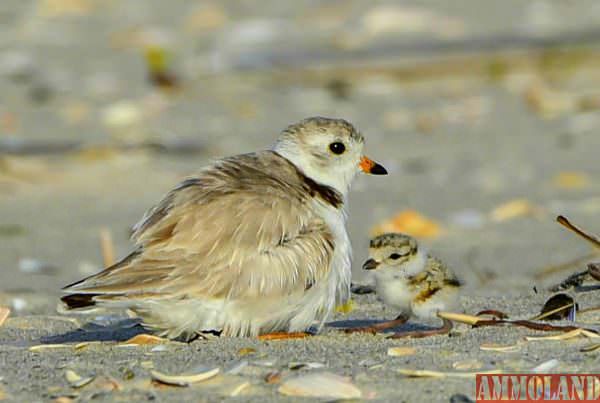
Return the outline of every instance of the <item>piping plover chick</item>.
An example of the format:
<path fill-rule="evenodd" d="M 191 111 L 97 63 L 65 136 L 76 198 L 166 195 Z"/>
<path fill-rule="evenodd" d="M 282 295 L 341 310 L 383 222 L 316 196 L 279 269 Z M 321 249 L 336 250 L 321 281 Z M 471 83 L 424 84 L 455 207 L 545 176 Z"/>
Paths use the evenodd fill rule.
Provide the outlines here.
<path fill-rule="evenodd" d="M 373 326 L 353 329 L 348 329 L 348 332 L 360 331 L 375 332 L 398 326 L 414 316 L 420 319 L 428 319 L 437 318 L 437 312 L 451 310 L 459 306 L 458 300 L 461 283 L 450 269 L 438 259 L 430 255 L 419 245 L 415 239 L 407 235 L 398 233 L 389 233 L 375 237 L 370 241 L 369 258 L 363 265 L 363 269 L 373 271 L 375 280 L 375 288 L 378 298 L 388 306 L 397 310 L 400 314 L 395 320 L 384 322 Z M 423 337 L 431 335 L 448 333 L 452 327 L 451 322 L 443 319 L 443 326 L 432 330 L 394 333 L 391 338 L 410 337 Z"/>
<path fill-rule="evenodd" d="M 315 323 L 318 331 L 337 304 L 343 303 L 349 298 L 351 273 L 351 247 L 347 233 L 345 208 L 350 184 L 358 171 L 379 175 L 388 173 L 383 167 L 363 155 L 364 137 L 346 120 L 314 117 L 289 126 L 280 135 L 273 147 L 267 150 L 224 158 L 206 167 L 174 188 L 135 225 L 132 239 L 135 245 L 132 253 L 110 268 L 63 288 L 69 294 L 61 298 L 67 309 L 92 309 L 96 307 L 129 309 L 142 319 L 142 324 L 164 337 L 190 340 L 205 332 L 216 332 L 228 336 L 256 336 L 270 333 L 273 338 L 280 337 L 273 332 L 285 332 L 292 338 L 294 332 L 304 332 Z"/>

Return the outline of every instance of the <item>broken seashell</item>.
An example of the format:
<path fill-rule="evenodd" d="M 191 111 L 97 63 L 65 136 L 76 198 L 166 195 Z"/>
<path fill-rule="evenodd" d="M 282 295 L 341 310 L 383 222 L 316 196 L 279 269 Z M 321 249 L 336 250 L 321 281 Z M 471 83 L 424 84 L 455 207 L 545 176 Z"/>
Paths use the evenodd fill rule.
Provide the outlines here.
<path fill-rule="evenodd" d="M 305 368 L 308 369 L 316 369 L 325 367 L 325 364 L 316 362 L 290 362 L 287 367 L 291 370 L 297 370 Z"/>
<path fill-rule="evenodd" d="M 477 370 L 482 368 L 484 364 L 480 361 L 473 359 L 466 359 L 468 360 L 457 361 L 452 364 L 452 368 L 459 370 Z"/>
<path fill-rule="evenodd" d="M 322 398 L 345 399 L 362 398 L 362 391 L 352 383 L 348 378 L 327 372 L 321 372 L 319 373 L 310 373 L 306 375 L 296 377 L 285 380 L 278 389 L 279 393 L 288 396 L 296 396 Z"/>
<path fill-rule="evenodd" d="M 28 351 L 34 352 L 38 352 L 48 350 L 54 350 L 58 349 L 71 348 L 72 346 L 73 345 L 65 344 L 40 344 L 42 345 L 37 345 L 29 347 Z"/>
<path fill-rule="evenodd" d="M 236 387 L 230 392 L 229 396 L 233 397 L 238 396 L 246 389 L 250 386 L 250 382 L 246 382 L 242 383 Z"/>
<path fill-rule="evenodd" d="M 82 377 L 78 374 L 72 370 L 69 369 L 65 371 L 65 378 L 69 384 L 72 388 L 80 388 L 90 383 L 94 380 L 95 376 L 87 377 Z"/>
<path fill-rule="evenodd" d="M 396 357 L 403 356 L 412 355 L 416 353 L 416 349 L 412 347 L 389 347 L 387 351 L 387 355 Z"/>
<path fill-rule="evenodd" d="M 480 349 L 484 351 L 506 352 L 516 352 L 520 350 L 520 346 L 519 344 L 509 345 L 502 345 L 494 343 L 485 343 L 480 345 Z"/>
<path fill-rule="evenodd" d="M 552 369 L 559 365 L 559 361 L 556 359 L 551 359 L 535 367 L 530 370 L 534 373 L 547 373 Z"/>
<path fill-rule="evenodd" d="M 191 374 L 171 375 L 165 374 L 158 371 L 151 371 L 151 375 L 153 379 L 159 382 L 170 385 L 179 386 L 188 386 L 193 383 L 201 382 L 216 376 L 220 371 L 219 367 L 199 373 L 195 374 Z"/>

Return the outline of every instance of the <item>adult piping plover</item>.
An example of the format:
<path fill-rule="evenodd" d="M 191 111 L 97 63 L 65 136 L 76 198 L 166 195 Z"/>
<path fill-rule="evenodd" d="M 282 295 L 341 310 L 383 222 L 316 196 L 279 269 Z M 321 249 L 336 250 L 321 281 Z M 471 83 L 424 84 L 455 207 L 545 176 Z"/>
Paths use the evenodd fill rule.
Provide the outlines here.
<path fill-rule="evenodd" d="M 387 305 L 398 310 L 400 314 L 397 319 L 362 328 L 347 329 L 347 332 L 376 332 L 395 327 L 405 322 L 412 316 L 422 319 L 437 318 L 437 312 L 451 310 L 458 306 L 458 301 L 460 282 L 450 269 L 438 259 L 429 255 L 423 248 L 419 246 L 416 240 L 408 235 L 397 233 L 389 233 L 375 237 L 370 241 L 369 258 L 363 265 L 363 270 L 374 270 L 375 288 L 378 298 Z M 422 331 L 394 333 L 391 338 L 410 337 L 423 337 L 436 334 L 448 333 L 452 327 L 451 322 L 443 319 L 443 326 L 438 329 Z"/>
<path fill-rule="evenodd" d="M 315 323 L 319 330 L 335 306 L 349 298 L 351 273 L 351 248 L 346 228 L 345 205 L 350 184 L 358 171 L 379 175 L 388 173 L 382 166 L 362 155 L 364 137 L 346 120 L 315 117 L 288 126 L 271 149 L 222 159 L 203 169 L 195 176 L 185 180 L 170 192 L 135 225 L 132 238 L 135 243 L 134 251 L 115 265 L 64 288 L 69 294 L 61 299 L 69 310 L 99 307 L 129 309 L 142 318 L 143 325 L 168 338 L 192 339 L 203 332 L 215 331 L 228 336 L 254 336 L 272 332 L 303 332 Z"/>

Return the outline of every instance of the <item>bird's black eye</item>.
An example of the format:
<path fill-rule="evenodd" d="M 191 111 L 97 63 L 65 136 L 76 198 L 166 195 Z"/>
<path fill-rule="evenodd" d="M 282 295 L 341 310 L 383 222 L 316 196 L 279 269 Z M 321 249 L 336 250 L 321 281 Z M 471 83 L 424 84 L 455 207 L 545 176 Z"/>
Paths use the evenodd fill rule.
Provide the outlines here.
<path fill-rule="evenodd" d="M 388 257 L 391 259 L 396 260 L 400 258 L 401 256 L 401 255 L 397 253 L 393 253 Z"/>
<path fill-rule="evenodd" d="M 343 143 L 339 142 L 334 142 L 329 145 L 330 150 L 335 154 L 339 155 L 345 152 L 345 146 Z"/>

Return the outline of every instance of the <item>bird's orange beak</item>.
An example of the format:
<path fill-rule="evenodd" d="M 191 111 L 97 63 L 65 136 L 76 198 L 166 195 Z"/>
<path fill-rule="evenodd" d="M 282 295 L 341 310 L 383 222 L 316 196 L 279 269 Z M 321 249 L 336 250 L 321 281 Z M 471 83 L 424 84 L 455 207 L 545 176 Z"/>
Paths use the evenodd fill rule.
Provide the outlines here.
<path fill-rule="evenodd" d="M 387 175 L 387 170 L 381 165 L 372 160 L 366 156 L 362 156 L 361 160 L 359 164 L 362 171 L 369 174 L 378 175 Z"/>

